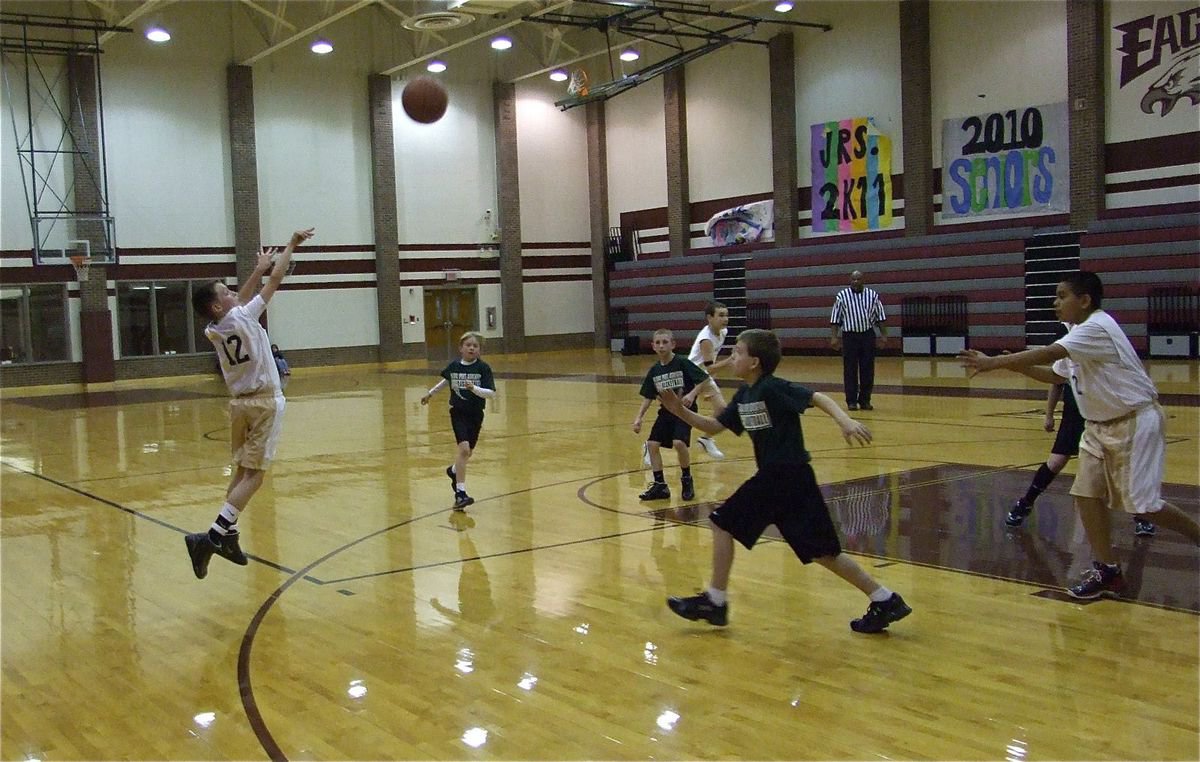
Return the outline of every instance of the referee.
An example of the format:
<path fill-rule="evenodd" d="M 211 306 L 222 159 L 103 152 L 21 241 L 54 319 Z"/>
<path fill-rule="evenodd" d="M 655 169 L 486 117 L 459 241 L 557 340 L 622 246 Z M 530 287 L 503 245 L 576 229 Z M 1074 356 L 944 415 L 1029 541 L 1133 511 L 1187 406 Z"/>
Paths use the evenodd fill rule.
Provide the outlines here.
<path fill-rule="evenodd" d="M 875 347 L 884 348 L 887 339 L 886 314 L 877 291 L 864 287 L 862 271 L 855 270 L 850 277 L 851 286 L 842 290 L 836 296 L 831 316 L 831 347 L 843 353 L 844 387 L 848 410 L 873 410 L 871 399 L 874 377 Z M 879 332 L 876 338 L 876 327 Z"/>

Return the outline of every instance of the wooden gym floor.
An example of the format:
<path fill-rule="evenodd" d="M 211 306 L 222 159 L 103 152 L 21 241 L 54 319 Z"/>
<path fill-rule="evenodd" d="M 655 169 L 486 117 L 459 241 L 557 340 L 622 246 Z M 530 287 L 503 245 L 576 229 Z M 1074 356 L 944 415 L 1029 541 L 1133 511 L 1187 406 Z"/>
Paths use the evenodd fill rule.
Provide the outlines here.
<path fill-rule="evenodd" d="M 1090 559 L 1067 494 L 1074 465 L 1052 485 L 1023 529 L 1007 532 L 1002 517 L 1047 454 L 1053 437 L 1041 428 L 1044 389 L 1012 373 L 967 380 L 953 360 L 880 358 L 874 411 L 858 413 L 877 436 L 872 447 L 850 449 L 819 410 L 804 416 L 805 436 L 849 550 L 883 583 L 903 593 L 915 613 L 880 637 L 853 634 L 846 625 L 865 610 L 866 598 L 817 566 L 804 567 L 771 536 L 735 558 L 728 628 L 684 621 L 665 609 L 666 595 L 690 594 L 707 583 L 711 548 L 705 513 L 754 471 L 750 441 L 726 434 L 717 440 L 728 456 L 717 462 L 693 448 L 697 501 L 680 501 L 674 456 L 666 454 L 672 500 L 643 505 L 639 437 L 628 428 L 639 404 L 637 385 L 652 359 L 588 351 L 489 356 L 500 386 L 467 478 L 476 505 L 455 515 L 444 470 L 453 452 L 444 392 L 426 409 L 418 403 L 442 366 L 420 363 L 295 371 L 278 459 L 241 523 L 249 568 L 214 559 L 207 580 L 194 579 L 181 537 L 210 525 L 228 480 L 226 394 L 219 378 L 173 379 L 92 388 L 9 389 L 2 394 L 2 723 L 0 757 L 6 760 L 153 759 L 1012 759 L 1200 759 L 1200 551 L 1168 532 L 1135 540 L 1127 516 L 1113 518 L 1130 586 L 1126 599 L 1084 605 L 1066 598 L 1061 589 Z M 1197 363 L 1151 363 L 1170 416 L 1166 492 L 1183 510 L 1199 513 Z M 841 398 L 838 359 L 787 357 L 779 374 Z"/>

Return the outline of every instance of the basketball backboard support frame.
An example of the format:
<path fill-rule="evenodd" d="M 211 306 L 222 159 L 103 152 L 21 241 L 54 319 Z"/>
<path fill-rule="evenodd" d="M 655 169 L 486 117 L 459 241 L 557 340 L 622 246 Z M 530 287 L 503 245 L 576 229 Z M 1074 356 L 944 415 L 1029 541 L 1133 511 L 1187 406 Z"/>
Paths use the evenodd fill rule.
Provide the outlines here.
<path fill-rule="evenodd" d="M 0 57 L 13 74 L 4 76 L 4 98 L 12 125 L 25 199 L 31 223 L 33 264 L 62 265 L 81 255 L 78 242 L 86 240 L 91 264 L 116 263 L 115 227 L 108 200 L 103 95 L 100 65 L 101 42 L 117 32 L 133 32 L 130 28 L 85 18 L 62 18 L 37 15 L 2 13 L 0 21 L 4 34 L 0 42 Z"/>
<path fill-rule="evenodd" d="M 30 220 L 35 234 L 34 249 L 34 261 L 36 265 L 61 265 L 70 263 L 70 256 L 87 256 L 92 264 L 117 264 L 115 241 L 115 221 L 111 216 L 63 214 L 59 215 L 35 217 Z"/>

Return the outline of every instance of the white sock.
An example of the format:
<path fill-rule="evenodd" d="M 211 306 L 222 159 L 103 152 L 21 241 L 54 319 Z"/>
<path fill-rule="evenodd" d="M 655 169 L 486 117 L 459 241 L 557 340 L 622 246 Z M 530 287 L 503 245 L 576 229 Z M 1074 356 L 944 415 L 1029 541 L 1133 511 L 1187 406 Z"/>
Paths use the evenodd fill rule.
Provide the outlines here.
<path fill-rule="evenodd" d="M 462 492 L 466 492 L 466 484 L 462 482 L 458 482 L 456 485 L 456 491 Z"/>
<path fill-rule="evenodd" d="M 721 606 L 726 604 L 726 591 L 717 589 L 711 586 L 706 589 L 706 593 L 710 600 L 717 606 Z"/>
<path fill-rule="evenodd" d="M 237 533 L 237 522 L 240 515 L 241 511 L 230 503 L 225 502 L 216 519 L 210 528 L 222 536 L 228 534 Z"/>
<path fill-rule="evenodd" d="M 886 602 L 894 593 L 886 587 L 880 586 L 877 590 L 870 594 L 869 597 L 872 602 Z"/>

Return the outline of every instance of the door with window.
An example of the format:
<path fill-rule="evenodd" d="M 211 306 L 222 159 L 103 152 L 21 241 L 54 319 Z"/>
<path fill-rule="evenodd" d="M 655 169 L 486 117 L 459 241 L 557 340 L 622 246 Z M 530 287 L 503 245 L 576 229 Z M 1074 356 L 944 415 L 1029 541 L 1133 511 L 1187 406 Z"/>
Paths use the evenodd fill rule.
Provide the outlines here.
<path fill-rule="evenodd" d="M 477 305 L 476 289 L 472 287 L 428 288 L 424 289 L 424 307 L 425 335 L 428 359 L 447 362 L 458 357 L 458 339 L 463 333 L 476 329 Z"/>

